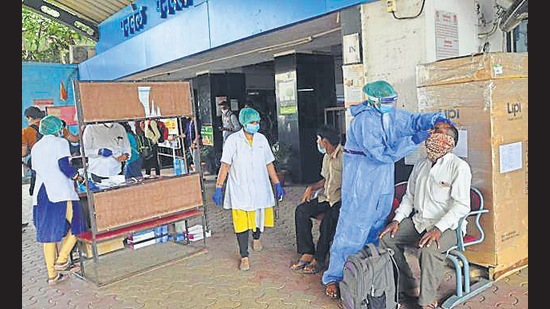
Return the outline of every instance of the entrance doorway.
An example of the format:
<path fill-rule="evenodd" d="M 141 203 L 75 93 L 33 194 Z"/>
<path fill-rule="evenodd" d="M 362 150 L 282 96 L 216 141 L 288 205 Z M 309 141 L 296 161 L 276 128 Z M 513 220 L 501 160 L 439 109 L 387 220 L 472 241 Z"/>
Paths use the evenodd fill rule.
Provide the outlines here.
<path fill-rule="evenodd" d="M 274 89 L 256 89 L 254 90 L 248 90 L 247 92 L 245 105 L 247 105 L 257 110 L 261 114 L 260 130 L 259 132 L 265 135 L 271 146 L 278 140 L 277 121 L 276 102 Z"/>

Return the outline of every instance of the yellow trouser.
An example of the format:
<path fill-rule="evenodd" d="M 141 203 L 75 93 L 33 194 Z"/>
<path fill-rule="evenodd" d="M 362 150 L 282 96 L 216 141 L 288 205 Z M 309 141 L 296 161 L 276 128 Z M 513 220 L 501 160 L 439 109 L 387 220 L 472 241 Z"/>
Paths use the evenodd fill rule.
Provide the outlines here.
<path fill-rule="evenodd" d="M 49 278 L 52 279 L 57 276 L 57 272 L 54 268 L 54 263 L 63 264 L 69 259 L 69 255 L 77 240 L 76 236 L 72 235 L 70 228 L 67 234 L 62 240 L 61 243 L 61 248 L 58 255 L 57 252 L 57 243 L 43 243 L 45 261 Z M 67 201 L 66 219 L 71 222 L 73 214 L 72 207 L 72 201 Z"/>
<path fill-rule="evenodd" d="M 256 214 L 255 211 L 247 211 L 236 209 L 232 209 L 232 219 L 235 233 L 240 233 L 249 230 L 255 230 L 258 226 L 255 221 Z M 264 227 L 274 227 L 274 214 L 273 207 L 263 209 L 265 210 L 264 220 Z"/>

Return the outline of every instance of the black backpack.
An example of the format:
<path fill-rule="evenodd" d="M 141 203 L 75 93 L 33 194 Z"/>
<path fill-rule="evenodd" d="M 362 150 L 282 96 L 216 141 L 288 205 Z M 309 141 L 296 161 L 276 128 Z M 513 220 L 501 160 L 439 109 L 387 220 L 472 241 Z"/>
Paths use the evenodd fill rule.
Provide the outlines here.
<path fill-rule="evenodd" d="M 153 148 L 153 143 L 150 139 L 143 135 L 137 134 L 136 136 L 136 140 L 138 148 L 138 151 L 143 160 L 147 160 L 151 159 L 154 155 Z"/>
<path fill-rule="evenodd" d="M 364 249 L 357 253 L 348 257 L 344 265 L 343 279 L 340 283 L 340 291 L 342 304 L 345 309 L 394 309 L 398 307 L 398 268 L 393 256 L 393 250 L 389 249 L 382 249 L 372 244 L 367 244 Z"/>

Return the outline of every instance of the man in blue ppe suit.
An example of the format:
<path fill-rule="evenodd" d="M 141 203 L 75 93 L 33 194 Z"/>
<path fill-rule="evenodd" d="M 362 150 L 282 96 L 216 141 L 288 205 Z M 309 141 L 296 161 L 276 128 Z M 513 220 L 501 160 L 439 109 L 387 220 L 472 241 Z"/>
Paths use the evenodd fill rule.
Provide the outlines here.
<path fill-rule="evenodd" d="M 343 267 L 347 257 L 358 252 L 368 243 L 378 244 L 378 236 L 391 209 L 394 190 L 394 163 L 414 151 L 429 135 L 429 130 L 433 128 L 435 123 L 441 121 L 449 122 L 443 113 L 414 113 L 394 107 L 398 97 L 392 86 L 385 81 L 376 81 L 365 85 L 363 89 L 367 96 L 367 100 L 361 104 L 350 106 L 350 111 L 353 117 L 348 130 L 344 150 L 344 163 L 342 175 L 342 204 L 334 238 L 330 250 L 330 260 L 328 269 L 323 273 L 322 282 L 325 286 L 325 294 L 332 298 L 339 298 L 339 283 L 343 277 Z"/>

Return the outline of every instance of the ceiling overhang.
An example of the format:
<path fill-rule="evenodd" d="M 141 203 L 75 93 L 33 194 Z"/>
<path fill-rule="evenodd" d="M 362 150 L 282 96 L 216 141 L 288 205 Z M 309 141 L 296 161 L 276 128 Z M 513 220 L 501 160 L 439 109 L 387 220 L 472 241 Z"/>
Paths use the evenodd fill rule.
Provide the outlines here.
<path fill-rule="evenodd" d="M 334 47 L 342 45 L 342 36 L 338 11 L 324 16 L 243 40 L 169 62 L 159 66 L 121 78 L 120 80 L 158 81 L 175 80 L 185 80 L 207 72 L 229 72 L 233 69 L 264 62 L 273 61 L 274 57 L 287 53 L 334 54 Z M 341 53 L 341 47 L 337 49 L 337 53 Z"/>
<path fill-rule="evenodd" d="M 67 26 L 87 37 L 97 42 L 99 38 L 98 28 L 101 23 L 124 8 L 132 4 L 135 0 L 96 0 L 92 1 L 80 0 L 22 0 L 22 5 L 32 10 L 37 13 Z"/>

